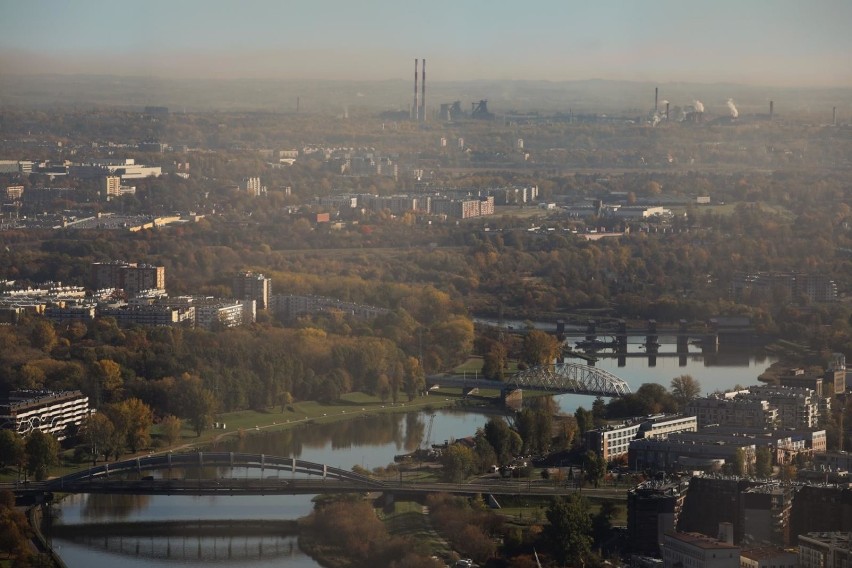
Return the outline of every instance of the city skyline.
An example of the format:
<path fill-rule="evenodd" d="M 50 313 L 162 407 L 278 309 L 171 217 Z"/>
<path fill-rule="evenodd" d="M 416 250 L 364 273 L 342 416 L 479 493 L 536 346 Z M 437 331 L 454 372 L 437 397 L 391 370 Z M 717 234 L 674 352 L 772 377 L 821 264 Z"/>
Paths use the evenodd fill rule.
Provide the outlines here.
<path fill-rule="evenodd" d="M 321 4 L 252 0 L 241 3 L 219 0 L 204 3 L 192 0 L 176 3 L 154 0 L 141 5 L 93 0 L 62 3 L 44 0 L 6 5 L 0 31 L 0 74 L 89 74 L 164 77 L 374 80 L 409 79 L 414 58 L 428 58 L 431 80 L 567 80 L 602 79 L 640 81 L 760 84 L 783 86 L 852 87 L 852 71 L 847 63 L 852 53 L 852 37 L 845 28 L 852 19 L 852 4 L 838 0 L 807 2 L 761 0 L 742 4 L 728 0 L 706 3 L 659 0 L 637 3 L 613 2 L 590 3 L 538 1 L 523 7 L 474 1 L 454 3 L 443 0 L 424 3 L 382 1 L 359 4 L 332 1 Z"/>

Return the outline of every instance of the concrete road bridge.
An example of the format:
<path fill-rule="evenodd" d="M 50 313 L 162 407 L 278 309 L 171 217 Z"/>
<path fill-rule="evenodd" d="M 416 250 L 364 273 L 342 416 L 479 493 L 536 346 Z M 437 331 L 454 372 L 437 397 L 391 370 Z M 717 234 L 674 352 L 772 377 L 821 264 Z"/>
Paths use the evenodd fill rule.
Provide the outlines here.
<path fill-rule="evenodd" d="M 503 382 L 454 376 L 431 376 L 426 379 L 427 387 L 450 387 L 461 388 L 467 391 L 475 389 L 526 390 L 546 391 L 561 394 L 568 393 L 607 397 L 619 397 L 631 393 L 629 385 L 622 379 L 604 370 L 584 364 L 564 362 L 553 365 L 532 367 L 509 376 Z"/>

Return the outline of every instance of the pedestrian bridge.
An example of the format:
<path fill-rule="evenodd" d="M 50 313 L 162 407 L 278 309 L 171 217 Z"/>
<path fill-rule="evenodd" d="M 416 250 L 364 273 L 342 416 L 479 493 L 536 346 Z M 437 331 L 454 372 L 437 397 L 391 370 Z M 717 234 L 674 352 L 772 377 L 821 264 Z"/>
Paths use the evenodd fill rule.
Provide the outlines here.
<path fill-rule="evenodd" d="M 455 387 L 467 390 L 478 389 L 522 389 L 552 392 L 560 394 L 568 393 L 607 397 L 619 397 L 631 393 L 629 385 L 622 379 L 604 370 L 584 364 L 567 362 L 558 364 L 533 367 L 508 376 L 504 382 L 455 376 L 450 377 L 434 376 L 426 378 L 430 387 Z"/>

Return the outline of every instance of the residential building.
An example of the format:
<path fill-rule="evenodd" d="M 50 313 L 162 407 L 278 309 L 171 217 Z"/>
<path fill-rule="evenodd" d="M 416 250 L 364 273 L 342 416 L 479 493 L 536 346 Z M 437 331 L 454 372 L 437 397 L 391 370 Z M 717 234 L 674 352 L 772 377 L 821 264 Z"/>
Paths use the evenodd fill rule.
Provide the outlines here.
<path fill-rule="evenodd" d="M 96 314 L 96 307 L 91 304 L 83 304 L 79 305 L 73 305 L 59 306 L 57 305 L 47 306 L 44 311 L 44 316 L 49 320 L 58 324 L 66 324 L 75 321 L 90 321 L 94 319 Z"/>
<path fill-rule="evenodd" d="M 630 553 L 651 556 L 659 556 L 664 534 L 668 531 L 675 531 L 689 485 L 688 481 L 663 479 L 646 481 L 627 492 L 627 527 Z"/>
<path fill-rule="evenodd" d="M 697 417 L 699 428 L 714 424 L 723 424 L 727 426 L 770 429 L 774 428 L 778 418 L 778 411 L 765 400 L 756 400 L 752 398 L 737 398 L 733 396 L 719 395 L 711 395 L 707 397 L 695 399 L 689 402 L 686 409 L 686 413 Z"/>
<path fill-rule="evenodd" d="M 101 262 L 93 264 L 91 274 L 92 287 L 96 290 L 108 288 L 123 289 L 129 296 L 148 290 L 159 289 L 165 290 L 165 282 L 164 267 L 118 261 L 105 263 Z"/>
<path fill-rule="evenodd" d="M 193 304 L 195 308 L 196 326 L 210 330 L 235 327 L 256 322 L 256 302 L 252 300 L 193 299 Z"/>
<path fill-rule="evenodd" d="M 792 509 L 793 491 L 791 485 L 781 484 L 768 484 L 749 488 L 744 491 L 741 497 L 741 514 L 743 531 L 742 542 L 752 544 L 770 543 L 777 546 L 790 546 L 790 518 Z"/>
<path fill-rule="evenodd" d="M 718 471 L 726 464 L 731 464 L 742 458 L 744 467 L 751 471 L 754 467 L 756 446 L 753 441 L 746 438 L 727 443 L 715 441 L 688 441 L 674 435 L 667 439 L 640 439 L 632 441 L 629 446 L 628 463 L 631 469 L 650 469 L 666 471 L 676 471 L 686 469 L 712 471 Z"/>
<path fill-rule="evenodd" d="M 740 568 L 797 568 L 798 554 L 794 552 L 777 547 L 771 546 L 762 546 L 764 547 L 751 548 L 742 550 L 740 554 Z"/>
<path fill-rule="evenodd" d="M 195 319 L 194 307 L 180 308 L 154 304 L 152 305 L 126 305 L 97 307 L 97 317 L 112 317 L 120 327 L 128 327 L 136 325 L 145 326 L 193 326 Z"/>
<path fill-rule="evenodd" d="M 721 541 L 699 533 L 686 533 L 670 532 L 665 534 L 662 549 L 664 568 L 739 568 L 740 558 L 740 548 L 730 543 Z"/>
<path fill-rule="evenodd" d="M 698 424 L 695 416 L 671 415 L 661 415 L 663 414 L 631 419 L 619 425 L 609 425 L 598 429 L 587 431 L 585 435 L 586 448 L 592 450 L 608 461 L 628 453 L 630 442 L 636 439 L 650 439 L 665 438 L 671 433 L 697 430 Z"/>
<path fill-rule="evenodd" d="M 373 306 L 342 301 L 334 298 L 314 296 L 278 295 L 272 297 L 271 304 L 277 317 L 287 321 L 291 321 L 303 315 L 311 315 L 326 312 L 333 312 L 342 313 L 357 319 L 366 320 L 373 319 L 381 315 L 387 314 L 390 310 Z"/>
<path fill-rule="evenodd" d="M 793 501 L 790 524 L 790 535 L 798 535 L 813 531 L 847 531 L 852 532 L 852 489 L 847 485 L 816 485 L 806 484 L 799 488 Z"/>
<path fill-rule="evenodd" d="M 235 298 L 245 300 L 255 300 L 257 303 L 257 309 L 264 310 L 268 309 L 270 300 L 271 290 L 271 278 L 267 278 L 262 274 L 247 271 L 236 274 L 232 281 L 233 294 Z"/>
<path fill-rule="evenodd" d="M 113 196 L 121 196 L 121 176 L 106 176 L 104 179 L 106 196 L 110 197 Z"/>
<path fill-rule="evenodd" d="M 741 508 L 742 494 L 746 489 L 761 484 L 755 481 L 739 477 L 707 475 L 692 477 L 682 511 L 678 519 L 678 531 L 697 532 L 709 535 L 717 535 L 722 525 L 730 527 L 728 532 L 731 542 L 740 543 L 743 535 Z"/>
<path fill-rule="evenodd" d="M 12 186 L 7 186 L 5 192 L 5 196 L 7 200 L 13 201 L 17 201 L 21 200 L 24 192 L 24 185 L 14 185 Z"/>
<path fill-rule="evenodd" d="M 79 426 L 90 411 L 87 397 L 79 391 L 12 391 L 0 400 L 0 428 L 12 430 L 23 436 L 35 430 L 52 434 L 58 441 L 65 439 L 68 426 Z"/>
<path fill-rule="evenodd" d="M 810 532 L 798 535 L 798 567 L 803 568 L 847 568 L 852 565 L 852 533 L 846 532 L 833 531 L 831 532 Z"/>

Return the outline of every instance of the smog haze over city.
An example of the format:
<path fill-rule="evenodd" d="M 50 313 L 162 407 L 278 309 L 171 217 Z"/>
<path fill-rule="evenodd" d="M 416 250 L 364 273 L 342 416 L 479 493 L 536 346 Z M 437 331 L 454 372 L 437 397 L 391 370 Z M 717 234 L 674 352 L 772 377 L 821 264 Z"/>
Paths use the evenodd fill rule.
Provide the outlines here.
<path fill-rule="evenodd" d="M 135 79 L 136 96 L 172 95 L 163 80 L 254 80 L 248 91 L 274 88 L 267 81 L 304 82 L 383 82 L 380 87 L 329 100 L 332 105 L 372 103 L 387 106 L 404 97 L 413 58 L 428 58 L 430 84 L 437 96 L 448 82 L 485 81 L 503 86 L 492 97 L 504 96 L 512 105 L 551 106 L 552 101 L 538 101 L 536 91 L 523 92 L 524 82 L 548 82 L 550 91 L 564 82 L 600 80 L 679 85 L 686 83 L 759 86 L 776 91 L 746 91 L 765 99 L 781 88 L 852 88 L 852 34 L 848 33 L 852 4 L 844 0 L 715 2 L 661 0 L 630 2 L 537 1 L 526 3 L 472 1 L 280 2 L 271 0 L 227 1 L 147 1 L 141 4 L 89 0 L 6 2 L 0 28 L 0 74 L 17 76 L 0 89 L 4 101 L 16 102 L 23 91 L 33 95 L 57 85 L 25 80 L 34 76 L 111 76 Z M 85 87 L 72 82 L 61 92 L 73 101 Z M 275 108 L 275 101 L 265 96 L 256 103 Z M 286 87 L 279 96 L 290 98 L 294 91 Z M 319 93 L 318 105 L 327 99 Z"/>
<path fill-rule="evenodd" d="M 430 0 L 4 0 L 0 14 L 0 565 L 82 568 L 225 565 L 298 568 L 678 568 L 825 568 L 850 553 L 852 433 L 852 204 L 852 0 Z"/>

